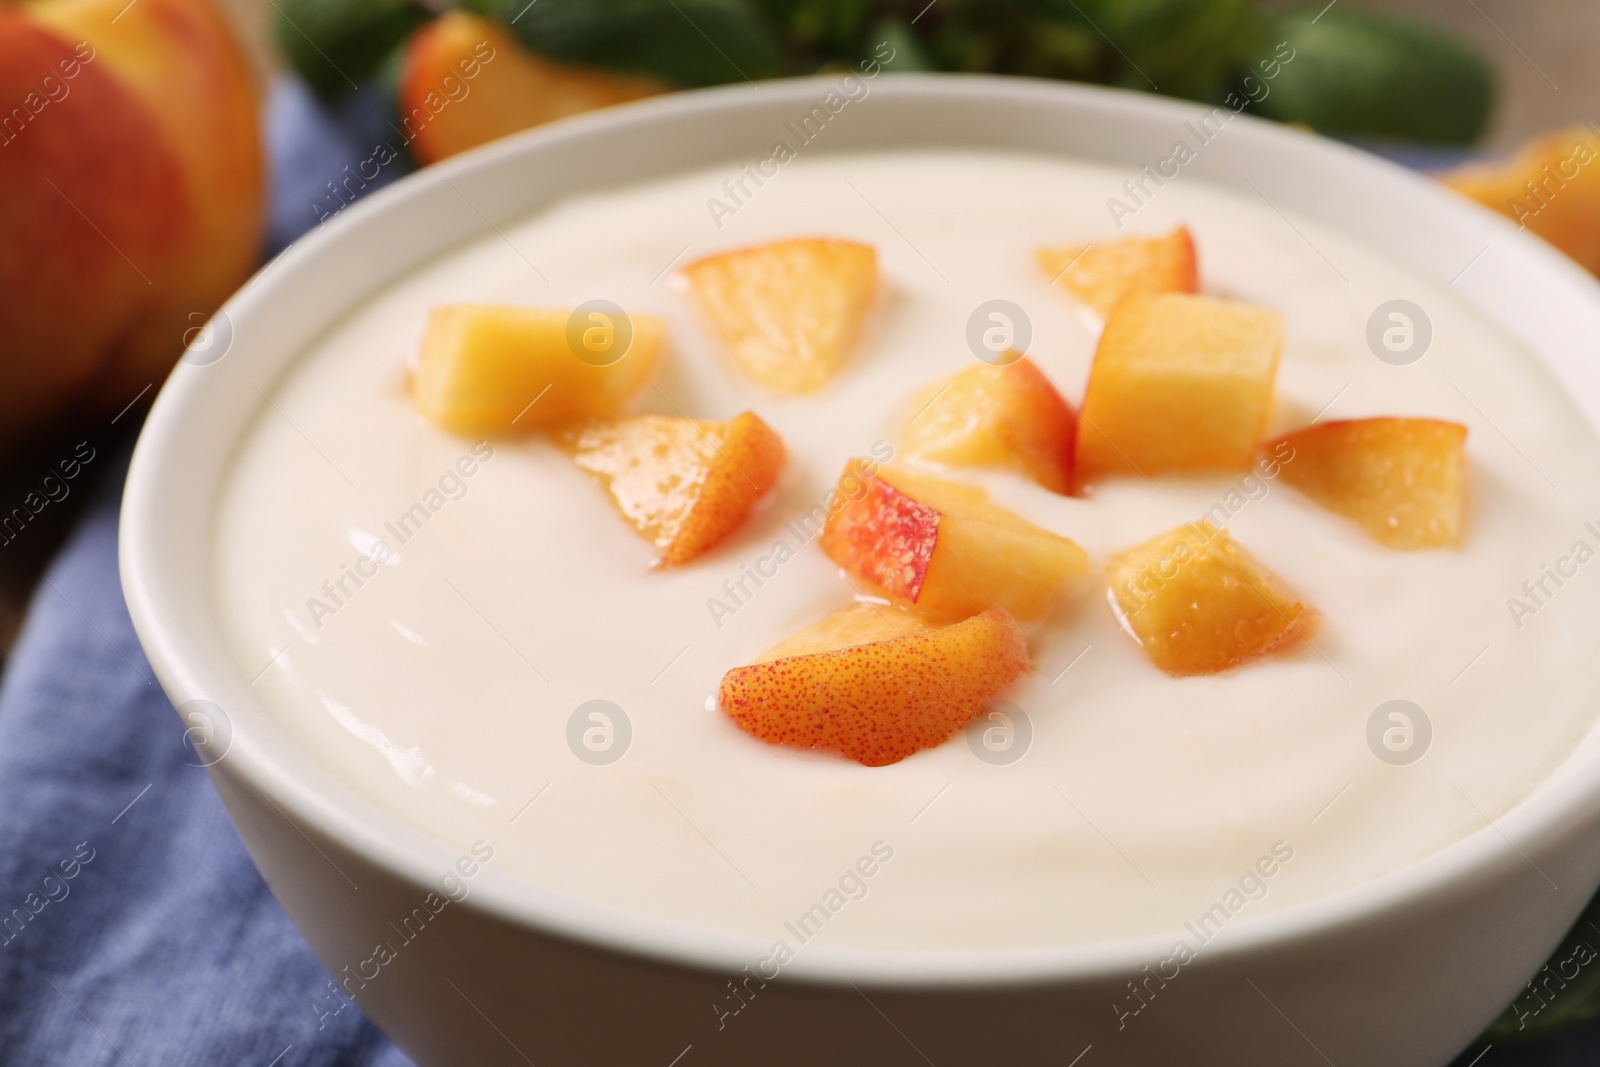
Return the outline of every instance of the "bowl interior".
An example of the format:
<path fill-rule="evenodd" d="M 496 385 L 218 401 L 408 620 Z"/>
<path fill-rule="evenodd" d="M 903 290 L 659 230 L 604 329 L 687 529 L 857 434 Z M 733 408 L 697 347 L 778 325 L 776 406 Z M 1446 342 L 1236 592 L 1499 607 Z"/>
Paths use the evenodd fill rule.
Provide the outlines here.
<path fill-rule="evenodd" d="M 295 747 L 259 701 L 222 640 L 213 602 L 210 541 L 216 493 L 243 431 L 286 366 L 349 308 L 440 253 L 564 198 L 727 160 L 733 165 L 767 156 L 786 126 L 818 107 L 837 81 L 816 79 L 685 93 L 576 119 L 507 140 L 419 173 L 346 210 L 270 263 L 219 313 L 218 345 L 179 364 L 157 401 L 137 448 L 125 495 L 121 547 L 123 585 L 140 639 L 174 704 L 202 698 L 225 710 L 232 747 L 213 773 L 239 775 L 295 817 L 421 886 L 454 858 L 443 846 L 376 810 Z M 1262 199 L 1281 212 L 1316 218 L 1427 277 L 1448 282 L 1500 328 L 1543 360 L 1593 425 L 1600 425 L 1600 366 L 1586 356 L 1588 340 L 1600 335 L 1600 288 L 1576 266 L 1495 216 L 1455 198 L 1427 179 L 1337 144 L 1241 115 L 1199 151 L 1184 173 Z M 1200 122 L 1209 110 L 1142 95 L 1025 80 L 901 75 L 871 81 L 870 92 L 837 115 L 805 152 L 944 146 L 1052 153 L 1127 167 L 1130 176 L 1167 154 L 1188 123 Z M 1600 734 L 1592 733 L 1561 769 L 1497 825 L 1373 883 L 1240 922 L 1227 952 L 1349 922 L 1486 870 L 1505 848 L 1500 833 L 1529 840 L 1559 839 L 1600 796 Z M 1171 946 L 1167 935 L 1134 941 L 993 952 L 891 953 L 816 947 L 792 968 L 798 977 L 911 983 L 992 981 L 1134 970 Z M 766 951 L 765 944 L 621 913 L 488 869 L 472 904 L 532 925 L 663 958 L 735 969 Z"/>

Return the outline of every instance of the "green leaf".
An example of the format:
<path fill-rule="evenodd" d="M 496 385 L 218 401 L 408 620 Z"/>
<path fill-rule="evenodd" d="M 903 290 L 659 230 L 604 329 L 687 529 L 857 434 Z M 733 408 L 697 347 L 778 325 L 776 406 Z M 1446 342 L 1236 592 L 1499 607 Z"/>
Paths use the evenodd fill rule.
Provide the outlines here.
<path fill-rule="evenodd" d="M 1339 7 L 1325 11 L 1319 19 L 1313 9 L 1281 15 L 1273 23 L 1274 40 L 1287 40 L 1295 54 L 1270 86 L 1270 93 L 1257 107 L 1262 114 L 1285 121 L 1302 122 L 1328 133 L 1442 144 L 1467 144 L 1479 137 L 1487 123 L 1495 93 L 1490 65 L 1470 47 L 1433 29 L 1385 15 Z"/>
<path fill-rule="evenodd" d="M 1196 100 L 1221 101 L 1241 69 L 1270 53 L 1264 22 L 1249 0 L 1057 0 L 1052 5 L 1063 20 L 1075 15 L 1088 22 L 1108 53 L 1111 83 Z"/>
<path fill-rule="evenodd" d="M 530 49 L 563 61 L 652 76 L 681 85 L 706 85 L 771 77 L 780 73 L 781 48 L 772 27 L 748 0 L 539 0 L 525 7 L 526 0 L 502 0 L 499 15 Z"/>
<path fill-rule="evenodd" d="M 936 69 L 922 42 L 912 27 L 900 18 L 890 17 L 882 19 L 874 25 L 864 41 L 861 53 L 863 63 L 880 62 L 882 70 L 896 73 L 930 71 Z"/>
<path fill-rule="evenodd" d="M 272 0 L 274 33 L 287 60 L 305 83 L 325 101 L 349 91 L 373 75 L 415 28 L 433 17 L 430 11 L 412 0 Z"/>

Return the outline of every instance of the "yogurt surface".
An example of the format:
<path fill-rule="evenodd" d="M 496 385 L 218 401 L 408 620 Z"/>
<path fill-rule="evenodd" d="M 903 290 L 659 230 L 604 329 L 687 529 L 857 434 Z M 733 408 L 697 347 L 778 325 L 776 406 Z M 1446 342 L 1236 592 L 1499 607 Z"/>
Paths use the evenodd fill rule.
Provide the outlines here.
<path fill-rule="evenodd" d="M 1599 693 L 1600 453 L 1594 434 L 1536 363 L 1455 296 L 1308 220 L 1186 177 L 1167 183 L 1117 231 L 1105 207 L 1131 173 L 1047 156 L 929 151 L 799 157 L 727 213 L 707 206 L 740 171 L 734 164 L 565 203 L 457 249 L 368 300 L 302 354 L 244 436 L 215 519 L 215 597 L 240 670 L 293 738 L 373 804 L 458 850 L 490 840 L 496 867 L 604 904 L 719 930 L 848 947 L 967 949 L 1050 945 L 1200 930 L 1354 886 L 1485 828 L 1557 768 L 1591 726 Z M 1094 561 L 1209 514 L 1323 617 L 1310 645 L 1214 677 L 1166 677 L 1117 628 L 1100 583 L 1029 637 L 1036 669 L 968 733 L 885 769 L 767 745 L 743 733 L 708 703 L 723 673 L 847 602 L 851 593 L 800 518 L 819 506 L 849 455 L 891 455 L 908 399 L 927 381 L 970 365 L 969 318 L 987 301 L 1010 300 L 1027 314 L 1030 356 L 1073 403 L 1081 400 L 1098 324 L 1037 271 L 1035 246 L 1163 232 L 1186 223 L 1199 247 L 1203 291 L 1279 309 L 1287 321 L 1276 428 L 1371 415 L 1426 416 L 1465 422 L 1474 491 L 1462 549 L 1396 553 L 1261 473 L 1104 482 L 1088 499 L 1065 499 L 1002 471 L 950 470 L 1020 514 L 1083 545 Z M 601 490 L 542 437 L 476 442 L 449 436 L 416 416 L 405 394 L 405 363 L 432 305 L 460 301 L 569 308 L 595 298 L 668 320 L 668 352 L 641 410 L 719 420 L 752 409 L 783 435 L 790 462 L 775 496 L 726 543 L 682 569 L 651 570 L 654 551 L 616 515 Z M 878 307 L 848 369 L 815 396 L 775 398 L 742 379 L 691 315 L 675 269 L 722 248 L 811 233 L 875 244 L 884 281 Z M 1399 366 L 1376 357 L 1366 338 L 1374 309 L 1399 298 L 1423 308 L 1433 335 L 1423 358 Z"/>

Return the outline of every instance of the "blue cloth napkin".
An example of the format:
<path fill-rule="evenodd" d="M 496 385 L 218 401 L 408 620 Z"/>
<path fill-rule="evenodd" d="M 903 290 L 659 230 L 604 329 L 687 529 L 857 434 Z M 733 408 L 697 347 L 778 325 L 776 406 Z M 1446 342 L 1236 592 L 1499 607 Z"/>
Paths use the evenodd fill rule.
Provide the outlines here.
<path fill-rule="evenodd" d="M 139 647 L 120 594 L 115 527 L 127 447 L 105 446 L 87 465 L 103 488 L 41 583 L 0 687 L 0 1067 L 409 1067 L 409 1061 L 354 1011 L 323 1016 L 330 981 L 254 869 L 203 770 L 184 760 L 183 731 Z M 383 101 L 361 96 L 334 115 L 321 110 L 294 84 L 276 88 L 268 112 L 268 137 L 274 168 L 273 243 L 282 246 L 343 203 L 400 176 L 394 163 L 375 176 L 363 163 L 388 134 Z M 1600 1024 L 1591 1025 L 1554 1043 L 1471 1050 L 1456 1067 L 1575 1067 L 1600 1063 Z"/>

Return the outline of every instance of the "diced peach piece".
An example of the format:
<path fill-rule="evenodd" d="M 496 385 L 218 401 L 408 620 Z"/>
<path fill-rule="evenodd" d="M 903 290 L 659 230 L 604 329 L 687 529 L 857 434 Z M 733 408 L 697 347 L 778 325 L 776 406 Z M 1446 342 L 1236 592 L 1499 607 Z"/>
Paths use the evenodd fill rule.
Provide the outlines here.
<path fill-rule="evenodd" d="M 1128 237 L 1097 244 L 1039 248 L 1036 253 L 1039 266 L 1046 276 L 1105 317 L 1125 293 L 1197 292 L 1198 285 L 1197 257 L 1189 229 L 1181 226 L 1161 238 Z"/>
<path fill-rule="evenodd" d="M 1047 489 L 1064 495 L 1071 492 L 1078 415 L 1033 362 L 1024 357 L 1006 365 L 975 364 L 948 378 L 931 384 L 914 399 L 904 437 L 907 454 L 953 465 L 1008 467 L 1020 471 Z"/>
<path fill-rule="evenodd" d="M 557 442 L 608 491 L 619 511 L 645 539 L 662 550 L 661 564 L 680 565 L 702 554 L 734 531 L 775 484 L 786 456 L 782 440 L 758 417 L 748 411 L 725 423 L 656 415 L 615 418 L 592 418 L 563 429 Z"/>
<path fill-rule="evenodd" d="M 1600 137 L 1592 128 L 1580 125 L 1534 138 L 1507 160 L 1484 164 L 1471 164 L 1441 176 L 1444 182 L 1462 194 L 1507 217 L 1540 236 L 1593 273 L 1600 274 L 1600 168 L 1593 165 L 1600 156 Z"/>
<path fill-rule="evenodd" d="M 662 320 L 650 315 L 632 314 L 629 325 L 605 321 L 577 332 L 571 328 L 571 310 L 487 305 L 448 305 L 433 309 L 414 366 L 411 384 L 414 403 L 423 415 L 441 427 L 465 435 L 501 435 L 588 416 L 619 414 L 646 384 L 657 364 L 664 332 Z M 615 357 L 605 346 L 629 345 Z M 582 359 L 576 349 L 587 343 Z"/>
<path fill-rule="evenodd" d="M 1010 617 L 996 608 L 957 623 L 936 627 L 913 612 L 877 604 L 858 604 L 785 641 L 756 663 L 727 671 L 719 687 L 718 704 L 743 730 L 769 743 L 837 752 L 867 766 L 884 766 L 948 740 L 1009 684 L 1029 669 L 1029 655 Z"/>
<path fill-rule="evenodd" d="M 1153 663 L 1162 670 L 1178 675 L 1214 674 L 1289 645 L 1312 631 L 1316 614 L 1283 588 L 1278 580 L 1227 534 L 1206 520 L 1170 531 L 1123 553 L 1107 565 L 1113 609 L 1120 623 L 1140 644 Z"/>
<path fill-rule="evenodd" d="M 704 317 L 735 361 L 751 379 L 768 388 L 787 393 L 814 392 L 832 378 L 849 355 L 877 288 L 877 256 L 872 246 L 846 240 L 807 238 L 785 240 L 702 258 L 685 268 L 691 291 Z"/>
<path fill-rule="evenodd" d="M 1133 294 L 1116 304 L 1098 343 L 1079 420 L 1076 459 L 1080 480 L 1111 474 L 1250 468 L 1272 411 L 1275 381 L 1283 342 L 1282 317 L 1276 312 L 1233 301 L 1186 294 Z"/>
<path fill-rule="evenodd" d="M 903 469 L 869 470 L 853 459 L 843 471 L 820 542 L 824 552 L 849 575 L 879 592 L 916 606 L 940 618 L 963 618 L 999 606 L 1017 618 L 1031 620 L 1044 616 L 1087 574 L 1087 555 L 1073 541 L 1038 527 L 991 502 L 982 490 Z"/>
<path fill-rule="evenodd" d="M 1459 545 L 1465 521 L 1468 476 L 1464 448 L 1468 428 L 1458 423 L 1432 419 L 1388 417 L 1329 422 L 1294 432 L 1264 447 L 1281 456 L 1286 445 L 1291 451 L 1278 476 L 1328 510 L 1353 520 L 1375 539 L 1394 549 L 1415 550 Z"/>

